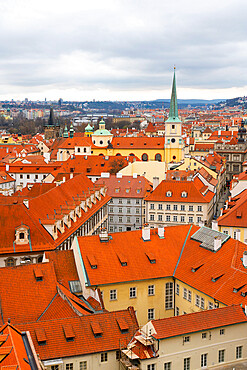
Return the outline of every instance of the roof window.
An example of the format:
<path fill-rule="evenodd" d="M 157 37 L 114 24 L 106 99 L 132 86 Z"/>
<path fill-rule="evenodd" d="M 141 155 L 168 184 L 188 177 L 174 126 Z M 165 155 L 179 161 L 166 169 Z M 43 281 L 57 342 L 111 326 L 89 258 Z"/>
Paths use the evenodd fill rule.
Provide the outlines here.
<path fill-rule="evenodd" d="M 46 334 L 44 329 L 42 328 L 39 328 L 35 329 L 35 332 L 37 340 L 39 345 L 45 345 L 47 340 Z"/>
<path fill-rule="evenodd" d="M 91 255 L 86 257 L 88 258 L 91 268 L 93 269 L 96 269 L 97 267 L 97 263 L 96 259 L 94 255 Z"/>
<path fill-rule="evenodd" d="M 97 322 L 92 322 L 91 325 L 92 330 L 95 337 L 101 337 L 103 333 L 103 332 L 99 323 Z"/>
<path fill-rule="evenodd" d="M 39 266 L 35 266 L 34 269 L 34 273 L 36 281 L 42 281 L 43 279 L 43 273 L 40 267 Z"/>
<path fill-rule="evenodd" d="M 194 267 L 191 268 L 192 273 L 193 272 L 196 272 L 199 268 L 203 266 L 205 264 L 201 264 L 201 265 Z"/>
<path fill-rule="evenodd" d="M 155 255 L 151 252 L 147 252 L 146 255 L 148 258 L 151 264 L 155 264 L 156 263 L 156 259 Z"/>
<path fill-rule="evenodd" d="M 233 288 L 233 292 L 236 293 L 240 291 L 246 284 L 244 284 L 239 287 L 237 287 Z"/>
<path fill-rule="evenodd" d="M 222 275 L 216 275 L 211 278 L 212 282 L 215 282 L 219 280 L 224 274 L 220 274 Z"/>
<path fill-rule="evenodd" d="M 121 264 L 121 266 L 127 266 L 128 261 L 126 257 L 122 254 L 119 253 L 118 256 L 118 258 Z"/>
<path fill-rule="evenodd" d="M 181 193 L 181 197 L 185 198 L 186 196 L 187 198 L 187 194 L 188 195 L 186 191 L 184 191 Z"/>
<path fill-rule="evenodd" d="M 172 197 L 172 192 L 171 191 L 167 191 L 166 194 L 167 197 Z"/>
<path fill-rule="evenodd" d="M 65 324 L 64 326 L 63 324 L 63 329 L 65 337 L 67 342 L 74 341 L 75 336 L 73 328 L 71 324 Z"/>
<path fill-rule="evenodd" d="M 122 333 L 124 333 L 128 332 L 129 328 L 129 326 L 125 319 L 121 318 L 118 318 L 117 321 L 119 327 Z"/>

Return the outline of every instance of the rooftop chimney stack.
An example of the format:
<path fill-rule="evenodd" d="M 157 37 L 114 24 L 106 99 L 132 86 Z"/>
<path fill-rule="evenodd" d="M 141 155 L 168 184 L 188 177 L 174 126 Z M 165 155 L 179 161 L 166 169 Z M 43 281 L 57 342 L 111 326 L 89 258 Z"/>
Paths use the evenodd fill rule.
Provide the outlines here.
<path fill-rule="evenodd" d="M 218 224 L 217 220 L 212 220 L 212 230 L 217 231 L 218 231 Z"/>
<path fill-rule="evenodd" d="M 150 239 L 150 228 L 148 224 L 145 224 L 143 228 L 142 229 L 142 237 L 143 241 L 149 241 Z"/>
<path fill-rule="evenodd" d="M 153 177 L 153 190 L 155 190 L 155 189 L 159 184 L 159 177 Z"/>
<path fill-rule="evenodd" d="M 10 171 L 9 170 L 9 164 L 6 164 L 6 172 Z"/>
<path fill-rule="evenodd" d="M 74 178 L 73 177 L 73 173 L 70 173 L 70 179 Z"/>
<path fill-rule="evenodd" d="M 244 251 L 243 254 L 243 265 L 246 269 L 247 267 L 247 251 Z"/>
<path fill-rule="evenodd" d="M 214 251 L 216 251 L 220 249 L 221 248 L 221 244 L 222 242 L 220 237 L 218 236 L 219 237 L 215 237 L 214 240 Z"/>
<path fill-rule="evenodd" d="M 241 233 L 239 229 L 237 229 L 236 232 L 236 240 L 240 241 L 240 239 Z"/>
<path fill-rule="evenodd" d="M 159 238 L 163 239 L 164 237 L 164 227 L 159 226 L 158 229 L 158 234 Z"/>
<path fill-rule="evenodd" d="M 63 183 L 67 182 L 66 181 L 66 177 L 64 175 L 63 179 Z"/>
<path fill-rule="evenodd" d="M 99 234 L 100 242 L 108 242 L 109 238 L 108 236 L 108 232 L 106 228 L 103 228 L 100 232 Z"/>

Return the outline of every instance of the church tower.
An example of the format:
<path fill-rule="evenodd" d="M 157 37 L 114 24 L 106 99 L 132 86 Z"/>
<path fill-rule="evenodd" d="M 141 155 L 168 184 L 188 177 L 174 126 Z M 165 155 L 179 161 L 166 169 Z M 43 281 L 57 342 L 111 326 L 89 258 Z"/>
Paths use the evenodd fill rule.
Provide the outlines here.
<path fill-rule="evenodd" d="M 169 118 L 165 122 L 165 161 L 167 164 L 171 162 L 176 163 L 180 162 L 184 157 L 184 142 L 182 138 L 182 123 L 178 116 L 177 98 L 176 89 L 176 84 L 175 67 L 174 72 L 172 90 L 171 99 L 170 103 Z"/>

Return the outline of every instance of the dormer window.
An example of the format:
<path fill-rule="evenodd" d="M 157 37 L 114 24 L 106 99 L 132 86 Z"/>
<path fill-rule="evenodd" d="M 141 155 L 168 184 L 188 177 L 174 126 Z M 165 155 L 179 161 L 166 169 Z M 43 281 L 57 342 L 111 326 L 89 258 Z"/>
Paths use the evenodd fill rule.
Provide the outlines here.
<path fill-rule="evenodd" d="M 167 197 L 172 197 L 172 192 L 171 191 L 167 191 L 166 194 Z"/>
<path fill-rule="evenodd" d="M 23 225 L 16 229 L 15 238 L 16 236 L 15 243 L 18 244 L 27 244 L 29 241 L 28 237 L 29 235 L 29 228 L 27 226 Z"/>
<path fill-rule="evenodd" d="M 187 193 L 188 192 L 184 191 L 181 193 L 181 197 L 185 198 L 186 196 L 187 198 Z"/>

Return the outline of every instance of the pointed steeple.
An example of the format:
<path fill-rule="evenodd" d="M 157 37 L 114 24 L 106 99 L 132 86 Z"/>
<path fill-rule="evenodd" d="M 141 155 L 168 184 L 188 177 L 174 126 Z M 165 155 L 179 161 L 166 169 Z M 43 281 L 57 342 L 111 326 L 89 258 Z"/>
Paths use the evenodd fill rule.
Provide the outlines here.
<path fill-rule="evenodd" d="M 69 134 L 70 138 L 73 138 L 74 134 L 74 130 L 72 122 L 71 123 Z"/>
<path fill-rule="evenodd" d="M 55 126 L 55 118 L 53 108 L 51 105 L 50 111 L 50 115 L 48 121 L 48 125 L 51 126 Z"/>
<path fill-rule="evenodd" d="M 177 96 L 176 89 L 176 81 L 175 70 L 175 66 L 174 68 L 174 72 L 172 90 L 171 99 L 170 104 L 169 117 L 167 121 L 165 122 L 181 122 L 178 116 Z"/>
<path fill-rule="evenodd" d="M 69 137 L 68 132 L 67 124 L 65 124 L 63 136 L 64 138 L 68 138 Z"/>

